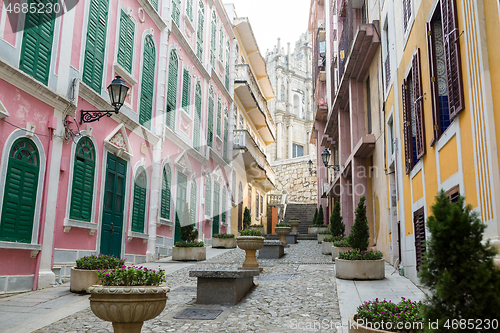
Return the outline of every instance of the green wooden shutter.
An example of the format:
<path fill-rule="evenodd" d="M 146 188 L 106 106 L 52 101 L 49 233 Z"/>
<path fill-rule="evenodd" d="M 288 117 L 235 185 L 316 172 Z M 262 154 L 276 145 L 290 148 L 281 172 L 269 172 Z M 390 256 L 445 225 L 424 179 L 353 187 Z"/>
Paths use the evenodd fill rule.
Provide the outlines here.
<path fill-rule="evenodd" d="M 182 102 L 182 108 L 188 113 L 190 113 L 189 107 L 190 103 L 190 97 L 191 91 L 190 93 L 191 81 L 191 77 L 189 72 L 185 69 L 183 73 L 183 81 Z"/>
<path fill-rule="evenodd" d="M 193 22 L 193 0 L 187 0 L 186 3 L 186 14 L 190 21 Z"/>
<path fill-rule="evenodd" d="M 222 113 L 222 103 L 220 98 L 218 99 L 217 116 L 217 125 L 216 132 L 218 137 L 221 137 L 221 133 Z"/>
<path fill-rule="evenodd" d="M 229 70 L 230 60 L 230 45 L 229 41 L 227 41 L 226 46 L 226 59 L 225 78 L 225 86 L 228 91 L 229 91 L 229 84 L 230 74 Z"/>
<path fill-rule="evenodd" d="M 140 167 L 136 176 L 134 186 L 133 210 L 132 215 L 132 231 L 137 232 L 144 233 L 145 216 L 146 206 L 147 184 L 147 177 L 144 168 Z"/>
<path fill-rule="evenodd" d="M 119 64 L 130 73 L 132 73 L 133 50 L 135 26 L 131 18 L 123 10 L 121 11 L 120 24 L 119 41 L 117 59 L 118 64 Z"/>
<path fill-rule="evenodd" d="M 212 13 L 211 32 L 210 56 L 210 63 L 213 69 L 214 67 L 215 69 L 216 49 L 216 41 L 217 23 L 217 19 L 215 9 Z"/>
<path fill-rule="evenodd" d="M 207 134 L 207 145 L 211 147 L 212 147 L 213 143 L 213 131 L 214 123 L 213 119 L 214 115 L 214 102 L 215 104 L 214 98 L 214 94 L 212 86 L 211 88 L 210 86 L 209 95 L 208 117 Z"/>
<path fill-rule="evenodd" d="M 75 154 L 72 187 L 69 218 L 81 221 L 91 222 L 91 216 L 92 210 L 95 168 L 95 149 L 91 140 L 87 137 L 83 137 L 77 144 Z"/>
<path fill-rule="evenodd" d="M 195 115 L 194 119 L 193 138 L 193 146 L 194 148 L 199 150 L 200 146 L 200 129 L 201 125 L 202 105 L 202 95 L 201 86 L 199 82 L 198 82 L 196 86 L 195 95 Z"/>
<path fill-rule="evenodd" d="M 226 106 L 225 110 L 224 115 L 224 125 L 223 144 L 223 159 L 224 157 L 227 161 L 229 158 L 227 155 L 228 151 L 228 110 Z"/>
<path fill-rule="evenodd" d="M 169 64 L 168 79 L 167 104 L 166 110 L 167 114 L 166 115 L 167 125 L 171 130 L 175 130 L 175 113 L 177 102 L 177 92 L 178 70 L 178 58 L 176 53 L 173 49 L 170 54 Z"/>
<path fill-rule="evenodd" d="M 211 178 L 208 174 L 205 178 L 205 215 L 210 216 L 211 208 L 211 195 L 212 189 L 211 182 Z"/>
<path fill-rule="evenodd" d="M 203 51 L 204 29 L 204 5 L 202 1 L 200 0 L 199 2 L 198 19 L 197 40 L 197 48 L 196 52 L 197 56 L 202 63 L 203 63 Z"/>
<path fill-rule="evenodd" d="M 149 0 L 150 3 L 155 10 L 158 11 L 158 0 Z"/>
<path fill-rule="evenodd" d="M 106 0 L 90 0 L 89 19 L 87 29 L 85 55 L 82 80 L 95 91 L 100 94 L 101 90 L 105 51 L 107 31 L 108 1 Z"/>
<path fill-rule="evenodd" d="M 220 210 L 220 185 L 218 182 L 214 182 L 214 188 L 213 209 L 213 222 L 212 226 L 213 226 L 212 234 L 216 234 L 219 233 Z"/>
<path fill-rule="evenodd" d="M 22 138 L 15 141 L 9 153 L 8 163 L 0 223 L 0 240 L 3 241 L 27 243 L 31 243 L 37 193 L 40 161 L 38 151 L 34 143 L 30 139 Z"/>
<path fill-rule="evenodd" d="M 166 219 L 171 220 L 171 172 L 170 168 L 167 164 L 163 170 L 162 184 L 161 199 L 161 217 Z"/>
<path fill-rule="evenodd" d="M 223 28 L 221 23 L 220 31 L 219 42 L 219 59 L 222 64 L 224 60 L 224 33 Z"/>
<path fill-rule="evenodd" d="M 172 0 L 172 15 L 171 13 L 172 20 L 176 23 L 179 28 L 180 26 L 180 9 L 181 5 L 180 0 Z"/>
<path fill-rule="evenodd" d="M 33 13 L 29 11 L 26 13 L 19 68 L 47 86 L 49 74 L 51 58 L 52 45 L 55 21 L 55 12 Z M 28 7 L 32 4 L 36 6 L 47 4 L 47 1 L 37 0 L 29 0 Z M 49 3 L 54 4 L 56 0 L 48 0 Z"/>
<path fill-rule="evenodd" d="M 226 204 L 227 197 L 226 190 L 225 186 L 223 186 L 222 195 L 222 210 L 221 219 L 221 223 L 225 224 L 226 222 L 226 218 L 227 202 Z"/>
<path fill-rule="evenodd" d="M 190 213 L 192 222 L 197 223 L 196 211 L 197 201 L 197 186 L 195 181 L 193 179 L 191 182 L 190 205 Z"/>
<path fill-rule="evenodd" d="M 151 35 L 147 35 L 145 39 L 144 45 L 142 77 L 141 86 L 141 95 L 140 104 L 139 123 L 149 129 L 151 129 L 151 122 L 153 107 L 153 103 L 155 71 L 155 61 L 156 57 L 154 41 Z"/>

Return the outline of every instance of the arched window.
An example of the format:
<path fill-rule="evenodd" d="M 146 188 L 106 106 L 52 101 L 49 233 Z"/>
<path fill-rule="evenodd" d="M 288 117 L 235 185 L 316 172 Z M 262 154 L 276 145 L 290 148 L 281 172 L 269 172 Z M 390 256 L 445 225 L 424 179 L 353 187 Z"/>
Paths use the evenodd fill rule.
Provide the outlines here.
<path fill-rule="evenodd" d="M 221 24 L 219 36 L 219 60 L 221 63 L 221 65 L 224 61 L 224 33 L 222 24 Z"/>
<path fill-rule="evenodd" d="M 191 221 L 196 224 L 197 222 L 196 210 L 197 204 L 197 188 L 196 181 L 193 179 L 191 182 L 190 204 L 190 209 Z"/>
<path fill-rule="evenodd" d="M 161 206 L 160 213 L 161 218 L 168 219 L 166 220 L 171 220 L 171 169 L 169 165 L 165 165 L 163 169 L 162 181 L 161 200 Z"/>
<path fill-rule="evenodd" d="M 139 123 L 148 129 L 151 129 L 151 121 L 153 109 L 154 79 L 155 81 L 155 65 L 156 55 L 154 41 L 151 35 L 147 35 L 144 42 L 143 63 L 141 86 L 140 112 L 139 115 Z"/>
<path fill-rule="evenodd" d="M 204 6 L 203 1 L 199 0 L 198 19 L 197 40 L 197 45 L 196 52 L 197 56 L 202 64 L 203 62 L 203 51 L 204 29 Z"/>
<path fill-rule="evenodd" d="M 210 87 L 209 92 L 209 96 L 208 115 L 207 136 L 207 145 L 211 147 L 213 146 L 214 124 L 214 110 L 215 104 L 213 87 Z"/>
<path fill-rule="evenodd" d="M 211 33 L 210 56 L 210 62 L 211 66 L 215 69 L 216 49 L 216 41 L 217 35 L 216 37 L 217 29 L 217 18 L 215 10 L 212 12 Z"/>
<path fill-rule="evenodd" d="M 48 12 L 48 11 L 42 13 L 38 11 L 33 12 L 29 10 L 26 13 L 20 60 L 19 68 L 39 81 L 47 85 L 48 81 L 51 59 L 52 44 L 53 40 L 55 21 L 55 11 Z M 29 0 L 27 8 L 38 5 L 40 1 Z M 47 4 L 54 5 L 55 0 L 44 1 L 44 6 Z"/>
<path fill-rule="evenodd" d="M 175 130 L 175 113 L 177 101 L 177 93 L 178 71 L 178 58 L 176 53 L 173 49 L 170 54 L 169 62 L 168 79 L 167 97 L 166 116 L 166 121 L 167 125 L 171 130 Z"/>
<path fill-rule="evenodd" d="M 131 231 L 137 232 L 144 233 L 146 205 L 147 187 L 147 177 L 145 169 L 143 167 L 139 167 L 134 182 L 133 206 L 132 215 L 132 220 Z"/>
<path fill-rule="evenodd" d="M 201 125 L 202 107 L 202 92 L 200 83 L 199 81 L 196 85 L 195 92 L 195 112 L 193 132 L 193 147 L 198 150 L 200 149 L 200 129 Z"/>
<path fill-rule="evenodd" d="M 211 205 L 212 191 L 211 179 L 210 175 L 207 175 L 205 178 L 205 215 L 210 216 L 211 209 Z"/>
<path fill-rule="evenodd" d="M 89 137 L 83 137 L 77 143 L 75 152 L 72 184 L 70 209 L 69 218 L 80 221 L 91 222 L 92 215 L 93 196 L 95 168 L 95 148 Z"/>
<path fill-rule="evenodd" d="M 40 159 L 38 151 L 35 144 L 30 140 L 26 138 L 20 138 L 14 142 L 11 149 L 8 157 L 6 179 L 2 207 L 2 213 L 0 221 L 0 240 L 4 241 L 26 243 L 31 243 L 35 211 L 40 165 Z"/>
<path fill-rule="evenodd" d="M 221 129 L 222 125 L 222 102 L 219 96 L 218 100 L 217 109 L 217 117 L 216 132 L 218 137 L 220 138 L 222 133 Z"/>

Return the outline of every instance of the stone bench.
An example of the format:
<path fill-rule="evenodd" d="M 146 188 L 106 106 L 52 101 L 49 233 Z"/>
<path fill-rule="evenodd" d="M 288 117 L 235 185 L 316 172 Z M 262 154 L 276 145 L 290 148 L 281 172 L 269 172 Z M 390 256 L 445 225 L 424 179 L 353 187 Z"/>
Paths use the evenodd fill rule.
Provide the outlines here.
<path fill-rule="evenodd" d="M 199 304 L 237 304 L 246 293 L 250 290 L 253 285 L 253 277 L 259 275 L 260 272 L 256 270 L 201 270 L 197 271 L 189 271 L 189 277 L 197 277 L 197 298 L 196 302 Z"/>
<path fill-rule="evenodd" d="M 281 258 L 284 254 L 284 245 L 282 242 L 273 240 L 265 240 L 264 242 L 264 246 L 259 251 L 258 257 L 262 259 L 277 259 Z"/>

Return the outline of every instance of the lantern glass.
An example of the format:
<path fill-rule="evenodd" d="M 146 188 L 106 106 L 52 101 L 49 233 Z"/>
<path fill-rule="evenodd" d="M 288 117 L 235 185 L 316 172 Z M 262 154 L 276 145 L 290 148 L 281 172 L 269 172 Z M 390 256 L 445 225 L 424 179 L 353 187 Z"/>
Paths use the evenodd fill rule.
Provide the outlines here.
<path fill-rule="evenodd" d="M 122 80 L 120 76 L 116 76 L 116 77 L 112 82 L 107 88 L 110 96 L 111 103 L 114 107 L 116 112 L 117 111 L 118 111 L 124 103 L 126 97 L 129 89 L 125 81 Z"/>
<path fill-rule="evenodd" d="M 310 160 L 307 162 L 308 165 L 308 169 L 311 173 L 312 169 L 312 164 L 314 163 Z"/>
<path fill-rule="evenodd" d="M 327 166 L 329 161 L 330 156 L 332 155 L 330 153 L 326 148 L 321 155 L 322 159 L 323 162 L 325 166 Z"/>

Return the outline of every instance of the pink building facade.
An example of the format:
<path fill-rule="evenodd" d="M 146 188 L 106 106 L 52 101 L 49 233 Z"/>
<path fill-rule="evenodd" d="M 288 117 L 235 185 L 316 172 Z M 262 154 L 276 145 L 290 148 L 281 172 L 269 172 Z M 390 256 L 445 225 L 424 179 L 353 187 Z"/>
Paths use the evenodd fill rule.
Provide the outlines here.
<path fill-rule="evenodd" d="M 171 248 L 180 238 L 180 226 L 193 221 L 200 232 L 199 238 L 210 244 L 213 233 L 231 232 L 229 225 L 230 172 L 229 159 L 230 153 L 233 76 L 231 50 L 234 38 L 231 25 L 220 1 L 174 0 L 161 1 L 133 0 L 82 0 L 62 15 L 43 17 L 27 14 L 10 14 L 2 4 L 0 18 L 0 294 L 35 289 L 55 284 L 54 267 L 62 267 L 62 275 L 68 277 L 76 259 L 96 252 L 124 258 L 131 264 L 151 261 L 170 254 Z M 82 110 L 113 110 L 106 88 L 117 75 L 128 84 L 129 93 L 119 113 L 90 123 L 81 122 Z"/>

